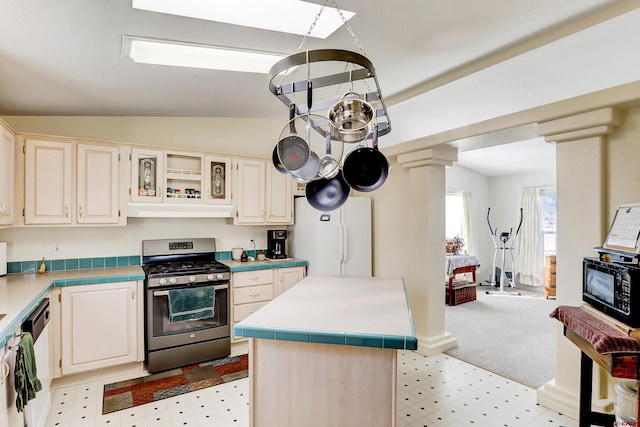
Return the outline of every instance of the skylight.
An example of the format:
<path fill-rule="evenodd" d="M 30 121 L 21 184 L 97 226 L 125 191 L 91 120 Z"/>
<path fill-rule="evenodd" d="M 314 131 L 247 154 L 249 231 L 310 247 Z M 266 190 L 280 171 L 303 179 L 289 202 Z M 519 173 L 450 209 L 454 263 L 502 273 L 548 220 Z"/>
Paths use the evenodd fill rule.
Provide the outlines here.
<path fill-rule="evenodd" d="M 314 20 L 320 11 L 322 5 L 296 0 L 149 0 L 132 0 L 132 8 L 143 10 L 207 20 L 243 26 L 302 35 L 306 34 Z M 317 38 L 327 38 L 344 23 L 335 8 L 326 7 L 309 36 Z M 351 19 L 356 13 L 341 10 L 346 20 Z"/>
<path fill-rule="evenodd" d="M 237 50 L 218 46 L 206 45 L 139 37 L 124 35 L 122 45 L 122 53 L 123 57 L 132 59 L 135 63 L 140 63 L 198 68 L 244 72 L 267 73 L 276 62 L 286 56 L 274 53 L 244 50 Z"/>

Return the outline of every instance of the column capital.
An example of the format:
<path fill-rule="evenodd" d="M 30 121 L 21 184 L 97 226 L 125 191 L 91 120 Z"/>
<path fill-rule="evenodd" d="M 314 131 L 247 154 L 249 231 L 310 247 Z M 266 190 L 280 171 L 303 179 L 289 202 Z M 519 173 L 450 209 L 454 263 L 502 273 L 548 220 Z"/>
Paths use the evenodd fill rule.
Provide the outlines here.
<path fill-rule="evenodd" d="M 538 123 L 537 131 L 540 136 L 544 137 L 546 142 L 563 142 L 587 139 L 595 137 L 600 137 L 614 133 L 623 120 L 623 115 L 621 111 L 612 107 L 609 107 L 600 109 L 548 121 Z"/>
<path fill-rule="evenodd" d="M 434 165 L 451 166 L 457 159 L 457 148 L 445 144 L 433 147 L 398 155 L 397 160 L 398 164 L 405 168 L 411 168 L 423 166 Z"/>

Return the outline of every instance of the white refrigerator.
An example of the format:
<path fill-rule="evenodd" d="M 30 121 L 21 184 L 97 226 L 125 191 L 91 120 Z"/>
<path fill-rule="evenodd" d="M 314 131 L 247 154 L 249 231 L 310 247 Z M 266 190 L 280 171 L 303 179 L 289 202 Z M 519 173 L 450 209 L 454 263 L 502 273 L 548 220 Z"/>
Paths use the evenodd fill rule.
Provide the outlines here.
<path fill-rule="evenodd" d="M 289 246 L 292 257 L 308 261 L 307 275 L 356 276 L 372 276 L 371 202 L 369 197 L 350 197 L 344 205 L 338 209 L 328 212 L 322 212 L 315 209 L 307 202 L 306 198 L 295 198 L 295 224 L 290 227 Z"/>

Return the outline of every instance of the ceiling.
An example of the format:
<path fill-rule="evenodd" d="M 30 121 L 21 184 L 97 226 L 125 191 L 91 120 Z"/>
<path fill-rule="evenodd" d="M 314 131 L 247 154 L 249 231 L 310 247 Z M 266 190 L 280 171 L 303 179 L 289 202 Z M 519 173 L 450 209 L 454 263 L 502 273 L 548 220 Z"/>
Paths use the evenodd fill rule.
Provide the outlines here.
<path fill-rule="evenodd" d="M 635 41 L 640 40 L 640 3 L 636 0 L 488 0 L 481 2 L 462 0 L 395 1 L 341 0 L 337 6 L 357 13 L 350 23 L 368 58 L 373 62 L 392 125 L 392 132 L 380 139 L 383 148 L 507 114 L 640 79 L 640 59 Z M 92 2 L 84 0 L 4 0 L 0 20 L 0 115 L 231 117 L 274 118 L 287 122 L 287 108 L 268 91 L 266 74 L 241 73 L 137 64 L 121 57 L 121 39 L 124 34 L 293 54 L 302 40 L 300 36 L 131 9 L 131 0 Z M 335 48 L 360 51 L 344 26 L 325 40 L 309 39 L 304 49 Z"/>

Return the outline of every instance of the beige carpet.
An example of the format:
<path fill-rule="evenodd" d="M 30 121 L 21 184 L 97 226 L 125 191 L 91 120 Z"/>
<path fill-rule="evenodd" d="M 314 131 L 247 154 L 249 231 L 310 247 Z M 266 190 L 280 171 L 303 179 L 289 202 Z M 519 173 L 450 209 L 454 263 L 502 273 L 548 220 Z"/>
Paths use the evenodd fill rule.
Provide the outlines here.
<path fill-rule="evenodd" d="M 458 346 L 445 353 L 487 370 L 491 371 L 533 388 L 537 388 L 554 378 L 556 326 L 556 321 L 548 316 L 556 306 L 555 299 L 544 300 L 543 292 L 533 292 L 521 289 L 522 296 L 487 295 L 485 291 L 496 289 L 488 286 L 478 286 L 477 291 L 477 300 L 454 306 L 445 306 L 445 330 L 457 338 Z M 504 291 L 515 291 L 510 288 Z"/>

